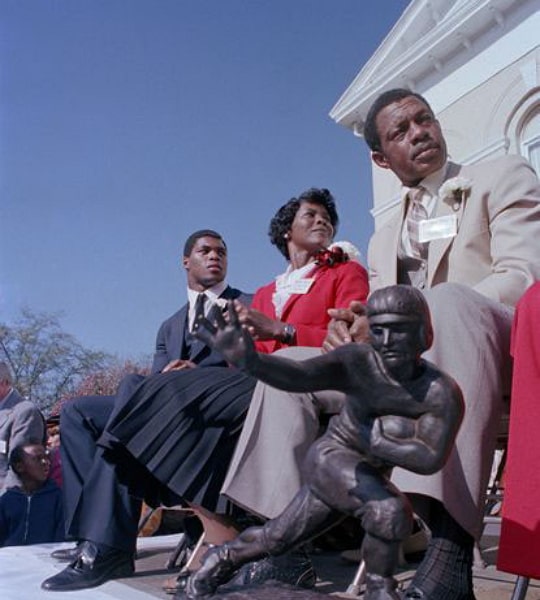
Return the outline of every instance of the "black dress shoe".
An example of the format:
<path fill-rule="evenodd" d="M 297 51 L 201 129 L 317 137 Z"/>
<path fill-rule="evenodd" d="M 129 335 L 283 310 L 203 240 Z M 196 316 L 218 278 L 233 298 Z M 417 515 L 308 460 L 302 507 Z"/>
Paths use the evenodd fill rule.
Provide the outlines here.
<path fill-rule="evenodd" d="M 230 581 L 231 585 L 253 585 L 262 584 L 271 581 L 277 581 L 291 585 L 309 589 L 314 587 L 316 583 L 316 575 L 311 561 L 307 553 L 298 550 L 279 556 L 270 556 L 247 564 L 240 568 L 237 575 Z"/>
<path fill-rule="evenodd" d="M 446 598 L 448 591 L 446 589 L 442 592 L 437 592 L 437 590 L 431 591 L 429 595 L 420 589 L 413 585 L 411 585 L 405 590 L 400 592 L 400 598 L 403 600 L 428 600 L 440 598 L 443 594 Z M 473 591 L 453 596 L 457 600 L 476 600 L 476 598 Z"/>
<path fill-rule="evenodd" d="M 420 600 L 426 598 L 426 597 L 423 591 L 412 585 L 408 585 L 410 586 L 405 590 L 400 592 L 400 597 L 404 600 Z"/>
<path fill-rule="evenodd" d="M 77 545 L 73 547 L 68 548 L 64 548 L 56 550 L 51 553 L 51 557 L 59 561 L 64 562 L 71 562 L 77 559 L 79 555 L 80 551 L 81 543 L 77 543 Z"/>
<path fill-rule="evenodd" d="M 41 585 L 42 589 L 53 591 L 68 591 L 89 588 L 98 586 L 109 580 L 130 576 L 134 571 L 133 554 L 114 549 L 101 550 L 96 544 L 86 541 L 81 544 L 78 557 L 60 573 L 43 581 Z"/>

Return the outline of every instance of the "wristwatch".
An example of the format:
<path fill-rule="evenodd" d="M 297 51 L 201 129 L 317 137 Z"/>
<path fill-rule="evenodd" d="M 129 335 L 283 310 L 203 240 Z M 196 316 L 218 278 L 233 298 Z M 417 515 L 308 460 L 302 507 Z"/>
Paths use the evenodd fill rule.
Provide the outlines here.
<path fill-rule="evenodd" d="M 284 326 L 283 332 L 282 330 L 280 341 L 284 344 L 291 345 L 295 344 L 296 336 L 296 329 L 292 324 L 287 323 Z"/>

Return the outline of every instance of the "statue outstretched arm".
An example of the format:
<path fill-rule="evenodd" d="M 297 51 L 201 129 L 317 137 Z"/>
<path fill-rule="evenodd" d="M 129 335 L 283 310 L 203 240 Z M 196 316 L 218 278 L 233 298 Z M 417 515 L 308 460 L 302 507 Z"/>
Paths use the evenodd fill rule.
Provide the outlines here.
<path fill-rule="evenodd" d="M 241 325 L 234 303 L 228 302 L 228 322 L 221 314 L 217 315 L 215 323 L 202 318 L 195 335 L 206 344 L 221 353 L 227 361 L 274 387 L 292 392 L 306 392 L 327 389 L 346 391 L 350 389 L 349 379 L 346 375 L 347 365 L 332 353 L 302 361 L 297 361 L 286 358 L 257 353 L 253 340 L 247 328 Z"/>

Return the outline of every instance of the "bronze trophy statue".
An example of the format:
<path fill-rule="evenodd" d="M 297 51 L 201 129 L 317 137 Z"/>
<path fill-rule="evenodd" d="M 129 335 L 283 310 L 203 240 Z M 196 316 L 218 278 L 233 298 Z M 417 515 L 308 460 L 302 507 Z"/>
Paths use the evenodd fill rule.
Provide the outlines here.
<path fill-rule="evenodd" d="M 197 335 L 206 343 L 220 351 L 228 361 L 274 387 L 296 392 L 335 389 L 345 393 L 346 399 L 341 412 L 332 418 L 326 432 L 311 446 L 304 464 L 304 485 L 282 513 L 262 526 L 248 528 L 232 541 L 208 550 L 200 568 L 188 578 L 183 597 L 194 599 L 209 597 L 221 585 L 229 581 L 242 565 L 268 555 L 279 555 L 314 538 L 347 516 L 359 518 L 364 530 L 363 555 L 366 566 L 366 600 L 399 600 L 394 575 L 398 562 L 399 544 L 410 534 L 413 518 L 410 502 L 389 480 L 392 467 L 397 465 L 422 474 L 431 474 L 444 466 L 463 417 L 463 402 L 460 389 L 450 377 L 420 357 L 431 346 L 433 336 L 429 310 L 421 292 L 410 286 L 396 285 L 375 291 L 370 297 L 367 306 L 370 343 L 352 343 L 302 362 L 255 352 L 251 336 L 240 324 L 233 305 L 228 306 L 228 323 L 221 315 L 215 325 L 203 319 Z"/>

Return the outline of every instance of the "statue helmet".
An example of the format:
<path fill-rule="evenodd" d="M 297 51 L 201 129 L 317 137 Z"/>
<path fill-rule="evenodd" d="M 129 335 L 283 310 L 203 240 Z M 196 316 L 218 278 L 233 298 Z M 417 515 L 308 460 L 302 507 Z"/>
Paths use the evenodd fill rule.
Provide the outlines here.
<path fill-rule="evenodd" d="M 409 285 L 398 284 L 376 290 L 370 296 L 367 303 L 367 316 L 370 323 L 399 322 L 418 322 L 421 330 L 422 352 L 431 347 L 433 340 L 433 330 L 429 308 L 424 296 L 419 290 Z"/>

